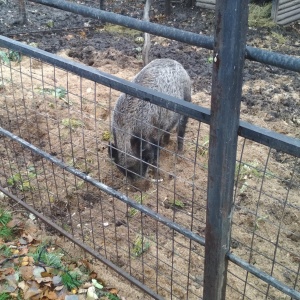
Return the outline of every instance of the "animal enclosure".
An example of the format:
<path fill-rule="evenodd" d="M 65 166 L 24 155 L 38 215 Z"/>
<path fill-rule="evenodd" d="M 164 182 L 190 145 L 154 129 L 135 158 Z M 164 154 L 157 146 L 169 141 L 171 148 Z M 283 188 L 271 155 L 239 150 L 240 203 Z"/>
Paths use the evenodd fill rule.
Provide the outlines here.
<path fill-rule="evenodd" d="M 205 299 L 204 285 L 207 238 L 206 234 L 207 216 L 219 215 L 218 211 L 207 211 L 208 193 L 207 186 L 216 179 L 208 174 L 211 163 L 209 159 L 214 143 L 210 135 L 211 117 L 210 111 L 201 105 L 209 106 L 210 94 L 198 91 L 192 93 L 192 103 L 161 94 L 128 81 L 139 71 L 139 67 L 128 69 L 109 64 L 97 69 L 86 66 L 76 61 L 66 51 L 57 56 L 1 36 L 0 43 L 1 48 L 22 53 L 22 59 L 17 62 L 6 62 L 1 59 L 0 72 L 1 88 L 0 105 L 0 190 L 13 200 L 25 204 L 49 223 L 56 224 L 61 232 L 102 261 L 145 292 L 144 299 Z M 226 254 L 227 267 L 226 295 L 228 299 L 300 299 L 300 259 L 299 254 L 300 232 L 300 142 L 296 137 L 298 128 L 289 133 L 292 138 L 240 121 L 238 129 L 237 150 L 233 155 L 236 162 L 232 176 L 234 181 L 231 222 L 229 250 Z M 159 177 L 152 169 L 139 183 L 133 183 L 121 173 L 109 157 L 107 148 L 112 136 L 112 114 L 120 92 L 141 98 L 189 117 L 182 153 L 177 151 L 176 130 L 170 131 L 170 143 L 161 149 L 158 163 Z M 276 54 L 268 53 L 273 60 L 299 72 L 299 58 L 277 60 Z M 296 81 L 298 77 L 288 74 L 285 81 L 291 82 Z M 251 82 L 246 82 L 243 89 L 244 94 L 251 86 Z M 216 248 L 208 250 L 218 255 Z M 248 49 L 248 56 L 255 55 Z M 245 113 L 243 119 L 248 120 Z"/>

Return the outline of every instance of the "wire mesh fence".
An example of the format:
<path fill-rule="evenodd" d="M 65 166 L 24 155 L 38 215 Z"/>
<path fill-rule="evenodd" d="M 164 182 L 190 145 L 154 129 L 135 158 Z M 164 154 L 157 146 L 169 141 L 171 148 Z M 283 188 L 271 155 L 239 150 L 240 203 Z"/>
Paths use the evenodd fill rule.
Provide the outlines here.
<path fill-rule="evenodd" d="M 187 135 L 185 142 L 189 155 L 178 156 L 174 151 L 175 142 L 161 152 L 160 180 L 156 181 L 151 179 L 137 188 L 125 179 L 109 158 L 107 148 L 110 132 L 110 115 L 118 92 L 55 67 L 32 58 L 24 57 L 19 64 L 1 65 L 1 72 L 3 97 L 1 103 L 1 127 L 16 135 L 55 158 L 91 177 L 110 186 L 181 226 L 196 232 L 204 232 L 205 224 L 205 198 L 207 163 L 207 125 L 194 124 L 199 129 Z M 50 162 L 46 158 L 23 147 L 15 141 L 3 137 L 1 145 L 1 185 L 12 191 L 16 196 L 53 221 L 75 237 L 91 247 L 163 296 L 181 298 L 187 295 L 192 298 L 200 297 L 202 290 L 202 279 L 198 272 L 203 268 L 203 248 L 197 243 L 184 236 L 115 198 L 103 192 L 60 167 Z M 146 183 L 150 187 L 143 192 Z"/>
<path fill-rule="evenodd" d="M 205 253 L 205 232 L 207 225 L 207 184 L 215 178 L 209 178 L 208 171 L 210 116 L 207 110 L 192 104 L 179 102 L 171 97 L 163 98 L 158 94 L 79 64 L 3 38 L 0 43 L 7 47 L 24 53 L 22 59 L 16 51 L 17 62 L 0 60 L 0 187 L 15 200 L 34 210 L 45 221 L 146 292 L 150 297 L 158 299 L 198 299 L 203 297 Z M 300 299 L 300 258 L 298 253 L 300 238 L 300 181 L 299 142 L 242 122 L 239 128 L 238 148 L 235 171 L 234 208 L 232 220 L 230 251 L 226 256 L 228 260 L 227 281 L 227 298 L 238 299 Z M 135 182 L 123 174 L 109 157 L 108 144 L 113 141 L 112 116 L 120 91 L 133 95 L 190 117 L 187 125 L 183 152 L 177 151 L 177 135 L 175 130 L 170 131 L 170 142 L 164 147 L 160 147 L 158 164 L 157 168 L 149 168 L 148 175 Z M 212 40 L 181 33 L 181 37 L 211 47 Z M 297 61 L 281 57 L 274 64 L 290 63 L 292 69 L 297 69 Z M 247 47 L 247 55 L 264 59 L 263 52 Z M 271 60 L 281 56 L 270 55 Z"/>
<path fill-rule="evenodd" d="M 176 132 L 171 132 L 171 141 L 167 147 L 161 149 L 158 181 L 154 171 L 137 185 L 125 178 L 108 156 L 107 146 L 110 139 L 111 114 L 120 92 L 31 57 L 24 56 L 20 63 L 1 64 L 1 127 L 24 140 L 41 151 L 36 152 L 11 137 L 1 137 L 1 185 L 58 225 L 75 238 L 90 246 L 104 257 L 115 264 L 165 298 L 202 298 L 204 253 L 202 245 L 189 236 L 175 230 L 113 196 L 100 190 L 84 177 L 92 178 L 113 188 L 144 206 L 200 237 L 205 235 L 206 196 L 209 136 L 209 126 L 190 118 L 184 142 L 184 153 L 176 153 Z M 231 252 L 295 290 L 299 289 L 299 255 L 297 251 L 299 240 L 299 162 L 296 158 L 241 137 L 238 144 L 235 191 L 235 211 L 233 215 Z M 290 298 L 246 271 L 230 263 L 228 273 L 228 295 L 232 298 L 258 299 L 265 297 L 269 299 Z M 80 178 L 62 166 L 68 166 L 84 175 Z M 61 161 L 63 165 L 58 165 L 48 157 Z"/>
<path fill-rule="evenodd" d="M 232 235 L 232 252 L 254 265 L 261 270 L 281 281 L 292 288 L 299 290 L 299 266 L 297 250 L 298 249 L 297 240 L 299 224 L 297 220 L 299 215 L 299 162 L 297 158 L 241 138 L 238 149 L 238 158 L 236 168 L 235 201 L 235 212 L 233 216 Z M 282 293 L 263 282 L 259 283 L 256 278 L 242 270 L 235 269 L 229 266 L 229 284 L 233 289 L 239 287 L 239 292 L 247 299 L 252 299 L 254 295 L 258 298 L 277 299 L 290 299 Z"/>

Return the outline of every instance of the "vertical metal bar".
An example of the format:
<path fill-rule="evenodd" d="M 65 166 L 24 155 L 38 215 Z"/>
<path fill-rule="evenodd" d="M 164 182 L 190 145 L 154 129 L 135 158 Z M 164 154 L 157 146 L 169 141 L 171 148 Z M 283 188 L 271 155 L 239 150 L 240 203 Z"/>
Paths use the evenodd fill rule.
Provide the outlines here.
<path fill-rule="evenodd" d="M 210 138 L 209 155 L 206 227 L 205 262 L 204 271 L 204 300 L 218 300 L 225 299 L 228 261 L 225 254 L 229 251 L 231 220 L 233 209 L 233 193 L 236 155 L 242 85 L 242 75 L 244 63 L 248 8 L 248 0 L 217 0 L 216 6 L 215 19 L 214 58 L 212 85 Z"/>

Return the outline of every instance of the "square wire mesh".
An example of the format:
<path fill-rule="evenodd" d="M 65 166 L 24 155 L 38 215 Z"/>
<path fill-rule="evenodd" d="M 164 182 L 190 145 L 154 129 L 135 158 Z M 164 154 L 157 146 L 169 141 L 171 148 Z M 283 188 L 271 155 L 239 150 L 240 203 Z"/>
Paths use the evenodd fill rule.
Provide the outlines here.
<path fill-rule="evenodd" d="M 120 93 L 111 89 L 30 57 L 23 57 L 21 63 L 1 64 L 1 81 L 0 126 L 67 164 L 110 186 L 181 226 L 203 236 L 205 228 L 208 142 L 208 127 L 193 120 L 189 121 L 185 138 L 183 153 L 176 153 L 176 132 L 172 131 L 170 144 L 161 150 L 159 164 L 160 180 L 154 180 L 150 174 L 142 185 L 137 187 L 127 180 L 109 158 L 107 148 L 108 142 L 111 138 L 110 127 L 113 108 Z M 78 239 L 90 246 L 118 266 L 165 298 L 180 299 L 198 299 L 202 297 L 203 281 L 204 251 L 203 247 L 190 239 L 100 190 L 88 183 L 8 138 L 1 137 L 0 184 L 11 191 L 15 195 L 48 217 Z"/>
<path fill-rule="evenodd" d="M 299 159 L 240 137 L 238 151 L 238 158 L 236 168 L 235 203 L 235 211 L 233 217 L 231 252 L 293 289 L 300 290 L 299 274 L 300 266 L 299 246 L 300 236 L 300 171 L 300 164 Z M 229 290 L 234 290 L 239 299 L 291 299 L 287 295 L 272 287 L 251 274 L 230 263 L 229 268 Z"/>

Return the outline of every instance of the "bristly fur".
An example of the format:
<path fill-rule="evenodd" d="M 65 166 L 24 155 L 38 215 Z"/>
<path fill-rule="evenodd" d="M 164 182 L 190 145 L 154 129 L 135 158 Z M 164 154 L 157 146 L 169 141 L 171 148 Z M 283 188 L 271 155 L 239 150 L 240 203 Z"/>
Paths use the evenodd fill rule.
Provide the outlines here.
<path fill-rule="evenodd" d="M 109 148 L 109 154 L 123 173 L 135 179 L 140 176 L 145 176 L 149 164 L 156 166 L 159 152 L 159 147 L 168 142 L 170 130 L 177 126 L 177 140 L 178 150 L 181 151 L 183 147 L 183 139 L 188 118 L 153 104 L 125 94 L 121 94 L 115 106 L 112 123 L 114 142 Z M 191 102 L 191 82 L 188 74 L 181 64 L 174 60 L 168 59 L 156 59 L 150 63 L 139 72 L 133 80 L 136 83 L 155 90 Z"/>

